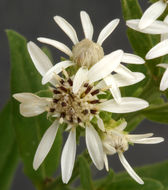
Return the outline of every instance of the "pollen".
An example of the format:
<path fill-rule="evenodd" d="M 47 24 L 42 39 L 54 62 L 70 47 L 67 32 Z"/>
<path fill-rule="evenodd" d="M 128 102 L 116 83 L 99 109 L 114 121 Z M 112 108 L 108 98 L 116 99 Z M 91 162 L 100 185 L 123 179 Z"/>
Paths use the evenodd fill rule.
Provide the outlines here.
<path fill-rule="evenodd" d="M 104 53 L 103 48 L 98 44 L 93 42 L 93 41 L 86 39 L 84 39 L 78 43 L 74 46 L 72 50 L 73 56 L 72 58 L 74 62 L 78 64 L 81 68 L 81 66 L 85 66 L 85 67 L 89 68 L 95 64 L 104 57 Z"/>

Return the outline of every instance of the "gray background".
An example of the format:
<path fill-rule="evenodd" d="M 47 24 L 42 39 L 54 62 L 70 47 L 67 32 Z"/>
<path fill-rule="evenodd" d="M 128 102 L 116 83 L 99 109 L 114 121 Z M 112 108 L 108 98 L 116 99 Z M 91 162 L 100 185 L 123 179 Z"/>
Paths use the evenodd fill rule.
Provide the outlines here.
<path fill-rule="evenodd" d="M 1 84 L 0 92 L 1 96 L 0 101 L 0 107 L 1 109 L 9 97 L 9 72 L 10 68 L 9 57 L 9 49 L 7 39 L 4 30 L 7 29 L 13 29 L 25 36 L 29 40 L 36 42 L 36 38 L 39 36 L 49 37 L 55 39 L 64 43 L 71 47 L 72 44 L 68 37 L 63 33 L 53 20 L 53 16 L 59 15 L 67 19 L 75 28 L 80 39 L 82 39 L 83 35 L 79 16 L 80 10 L 85 10 L 90 14 L 95 30 L 94 35 L 94 39 L 96 39 L 101 29 L 110 21 L 115 18 L 120 18 L 121 20 L 120 24 L 112 35 L 104 42 L 103 46 L 106 54 L 116 49 L 121 48 L 127 52 L 132 52 L 125 33 L 126 26 L 122 18 L 121 9 L 119 0 L 62 0 L 0 0 L 0 86 Z M 137 145 L 133 147 L 125 154 L 127 158 L 132 166 L 138 166 L 163 160 L 168 158 L 168 153 L 167 149 L 168 145 L 168 129 L 166 125 L 157 124 L 149 121 L 144 121 L 136 130 L 136 132 L 143 133 L 154 132 L 156 136 L 161 136 L 165 137 L 166 142 L 158 145 Z M 22 171 L 22 164 L 20 164 L 17 170 L 12 186 L 11 190 L 29 190 L 34 189 L 30 181 L 24 175 Z M 116 156 L 114 156 L 109 159 L 111 166 L 115 171 L 119 171 L 123 169 Z M 54 48 L 50 48 L 56 61 L 62 54 Z M 99 177 L 106 173 L 105 171 L 99 172 L 93 168 L 93 177 Z M 146 0 L 139 0 L 144 10 L 148 5 Z"/>

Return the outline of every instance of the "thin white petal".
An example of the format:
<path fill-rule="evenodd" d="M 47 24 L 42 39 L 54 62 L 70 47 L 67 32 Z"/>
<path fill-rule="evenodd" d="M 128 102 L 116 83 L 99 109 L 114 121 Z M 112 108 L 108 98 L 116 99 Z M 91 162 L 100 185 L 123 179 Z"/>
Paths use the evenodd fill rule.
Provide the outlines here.
<path fill-rule="evenodd" d="M 151 24 L 151 25 L 146 28 L 141 30 L 138 28 L 139 20 L 140 19 L 131 19 L 133 20 L 128 20 L 126 21 L 126 25 L 132 29 L 143 33 L 152 34 L 163 34 L 168 33 L 168 24 L 167 24 L 162 21 L 156 21 Z"/>
<path fill-rule="evenodd" d="M 38 41 L 39 41 L 46 44 L 50 45 L 58 49 L 66 54 L 70 57 L 72 57 L 72 51 L 64 44 L 58 41 L 52 39 L 41 37 L 40 37 L 36 39 L 38 39 Z"/>
<path fill-rule="evenodd" d="M 123 51 L 122 50 L 118 50 L 116 51 L 115 51 L 103 57 L 99 62 L 92 66 L 88 73 L 88 78 L 90 82 L 91 83 L 92 83 L 101 79 L 107 76 L 108 75 L 119 65 L 123 55 Z"/>
<path fill-rule="evenodd" d="M 72 25 L 68 23 L 65 19 L 59 16 L 55 16 L 54 19 L 55 21 L 63 31 L 64 31 L 74 44 L 78 43 L 79 42 L 76 32 L 72 26 Z"/>
<path fill-rule="evenodd" d="M 168 33 L 164 34 L 162 34 L 161 37 L 161 41 L 163 41 L 167 39 L 168 39 Z M 164 20 L 164 23 L 168 24 L 168 15 L 167 15 Z"/>
<path fill-rule="evenodd" d="M 160 137 L 155 137 L 151 138 L 147 138 L 134 140 L 133 143 L 142 144 L 156 144 L 160 143 L 164 141 L 164 138 Z"/>
<path fill-rule="evenodd" d="M 113 32 L 119 23 L 120 20 L 119 19 L 115 19 L 113 20 L 103 28 L 98 37 L 97 43 L 101 45 L 102 45 L 102 44 L 107 37 Z"/>
<path fill-rule="evenodd" d="M 120 64 L 113 70 L 119 74 L 124 76 L 130 78 L 134 79 L 134 75 L 132 71 L 131 71 L 126 67 L 123 65 Z"/>
<path fill-rule="evenodd" d="M 120 131 L 122 131 L 126 128 L 127 124 L 127 122 L 125 121 L 123 122 L 118 126 L 114 129 L 116 129 Z"/>
<path fill-rule="evenodd" d="M 72 129 L 64 146 L 61 157 L 61 167 L 62 175 L 62 179 L 64 183 L 68 183 L 68 182 L 71 177 L 74 166 L 75 159 L 76 153 L 76 129 Z"/>
<path fill-rule="evenodd" d="M 149 133 L 145 134 L 141 134 L 135 135 L 133 134 L 127 135 L 127 139 L 128 138 L 130 142 L 135 142 L 133 141 L 138 140 L 151 137 L 153 136 L 153 133 Z"/>
<path fill-rule="evenodd" d="M 44 76 L 42 80 L 42 84 L 45 84 L 51 80 L 54 76 L 54 74 L 58 74 L 62 71 L 63 67 L 65 69 L 68 67 L 74 65 L 72 64 L 75 64 L 70 61 L 63 61 L 61 62 L 60 62 L 54 65 Z"/>
<path fill-rule="evenodd" d="M 100 108 L 101 110 L 110 112 L 115 113 L 126 113 L 138 111 L 142 109 L 144 109 L 148 107 L 149 105 L 150 104 L 146 101 L 138 98 L 126 97 L 125 98 L 121 98 L 121 103 L 119 104 L 118 105 L 114 99 L 112 99 L 107 101 L 100 104 Z"/>
<path fill-rule="evenodd" d="M 139 82 L 145 78 L 145 75 L 143 73 L 137 72 L 132 72 L 132 73 L 134 77 L 134 78 L 127 77 L 119 74 L 116 74 L 112 75 L 118 87 L 122 87 L 132 85 Z"/>
<path fill-rule="evenodd" d="M 143 59 L 140 57 L 136 55 L 128 53 L 124 53 L 122 58 L 122 62 L 124 63 L 135 64 L 144 64 L 145 63 L 144 59 Z"/>
<path fill-rule="evenodd" d="M 104 162 L 106 170 L 109 171 L 108 159 L 106 154 L 104 152 Z"/>
<path fill-rule="evenodd" d="M 128 173 L 136 182 L 140 184 L 144 184 L 143 180 L 138 176 L 129 164 L 125 158 L 123 154 L 124 153 L 119 152 L 119 154 L 118 152 L 119 158 L 122 164 Z"/>
<path fill-rule="evenodd" d="M 75 75 L 73 82 L 73 93 L 76 94 L 82 85 L 87 79 L 88 70 L 82 67 L 80 68 L 79 69 Z"/>
<path fill-rule="evenodd" d="M 80 13 L 81 21 L 83 29 L 85 35 L 85 39 L 86 38 L 90 40 L 92 40 L 93 32 L 93 26 L 91 22 L 91 20 L 89 16 L 85 11 L 81 11 Z"/>
<path fill-rule="evenodd" d="M 160 83 L 160 89 L 161 91 L 165 91 L 168 87 L 168 69 L 166 69 L 166 71 L 164 73 Z"/>
<path fill-rule="evenodd" d="M 110 91 L 112 94 L 117 103 L 120 103 L 121 101 L 121 95 L 120 90 L 117 85 L 115 81 L 115 78 L 114 80 L 112 75 L 111 75 L 108 77 L 104 78 L 104 80 L 107 86 L 111 86 Z"/>
<path fill-rule="evenodd" d="M 17 93 L 12 96 L 17 100 L 22 103 L 27 103 L 38 102 L 41 98 L 36 95 L 32 93 Z"/>
<path fill-rule="evenodd" d="M 47 71 L 53 66 L 51 62 L 47 56 L 35 43 L 31 42 L 30 41 L 27 45 L 28 50 L 32 60 L 36 68 L 41 75 L 44 76 Z"/>
<path fill-rule="evenodd" d="M 104 123 L 102 119 L 97 115 L 96 116 L 97 120 L 97 124 L 99 128 L 103 131 L 105 131 Z"/>
<path fill-rule="evenodd" d="M 168 54 L 168 40 L 165 40 L 159 43 L 155 46 L 147 53 L 146 58 L 147 59 L 152 59 L 163 56 L 167 54 Z"/>
<path fill-rule="evenodd" d="M 146 10 L 141 18 L 141 19 L 138 26 L 139 26 L 140 29 L 143 29 L 151 25 L 164 11 L 166 9 L 167 3 L 166 3 L 161 0 L 153 4 Z"/>
<path fill-rule="evenodd" d="M 92 125 L 86 127 L 86 143 L 89 154 L 93 162 L 97 168 L 97 169 L 102 170 L 104 166 L 104 160 L 103 156 L 104 156 L 102 144 L 101 140 L 97 132 Z"/>
<path fill-rule="evenodd" d="M 158 64 L 157 66 L 167 69 L 168 69 L 168 63 L 160 63 L 162 64 Z"/>
<path fill-rule="evenodd" d="M 33 162 L 33 167 L 36 171 L 37 170 L 44 160 L 49 152 L 53 144 L 58 130 L 59 124 L 57 121 L 54 121 L 54 122 L 47 130 L 44 134 L 36 151 Z"/>

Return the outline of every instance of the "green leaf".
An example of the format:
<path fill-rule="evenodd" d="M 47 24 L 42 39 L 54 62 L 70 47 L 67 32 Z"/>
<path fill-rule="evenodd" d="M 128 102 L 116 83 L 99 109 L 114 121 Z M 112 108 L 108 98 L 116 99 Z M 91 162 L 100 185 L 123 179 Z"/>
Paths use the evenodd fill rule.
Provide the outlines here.
<path fill-rule="evenodd" d="M 144 179 L 145 184 L 143 185 L 141 185 L 137 183 L 131 179 L 127 179 L 116 181 L 112 183 L 104 189 L 107 190 L 163 190 L 164 188 L 164 187 L 159 181 L 151 179 L 145 178 L 147 179 Z"/>
<path fill-rule="evenodd" d="M 155 106 L 157 105 L 151 106 L 143 111 L 143 115 L 149 119 L 150 120 L 157 122 L 164 123 L 168 123 L 168 103 L 164 103 L 163 105 Z"/>
<path fill-rule="evenodd" d="M 17 146 L 12 123 L 11 118 L 12 113 L 11 112 L 11 102 L 8 102 L 7 104 L 1 112 L 0 115 L 0 124 L 1 122 L 0 131 L 0 137 L 1 141 L 0 146 L 0 189 L 3 190 L 8 190 L 10 187 L 13 177 L 16 167 L 18 163 L 18 153 Z"/>
<path fill-rule="evenodd" d="M 91 177 L 90 168 L 90 167 L 87 162 L 85 158 L 81 156 L 79 158 L 79 168 L 80 178 L 81 184 L 83 188 L 83 190 L 93 190 L 93 186 Z"/>
<path fill-rule="evenodd" d="M 19 104 L 16 100 L 12 99 L 12 108 L 13 116 L 12 118 L 15 129 L 20 155 L 24 164 L 24 171 L 31 179 L 36 186 L 40 186 L 46 178 L 52 176 L 58 166 L 61 148 L 62 137 L 61 136 L 61 131 L 59 130 L 54 144 L 46 159 L 43 163 L 38 171 L 34 171 L 32 165 L 34 155 L 41 138 L 46 130 L 51 124 L 47 119 L 45 113 L 37 117 L 27 118 L 22 117 L 19 112 Z M 24 37 L 15 32 L 11 30 L 8 30 L 7 33 L 10 48 L 11 66 L 11 92 L 12 94 L 20 92 L 30 92 L 34 93 L 38 91 L 48 90 L 48 86 L 41 86 L 41 76 L 36 70 L 31 60 L 27 50 L 27 43 Z"/>

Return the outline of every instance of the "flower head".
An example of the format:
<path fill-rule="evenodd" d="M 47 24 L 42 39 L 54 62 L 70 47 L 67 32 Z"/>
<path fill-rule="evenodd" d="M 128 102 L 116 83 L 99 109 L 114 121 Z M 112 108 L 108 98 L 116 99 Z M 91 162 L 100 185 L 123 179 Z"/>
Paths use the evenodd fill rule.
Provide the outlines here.
<path fill-rule="evenodd" d="M 122 164 L 132 178 L 140 184 L 142 184 L 144 183 L 140 177 L 136 174 L 129 164 L 125 158 L 123 153 L 129 149 L 129 145 L 132 144 L 154 144 L 159 143 L 164 141 L 164 139 L 160 137 L 150 137 L 154 135 L 152 133 L 146 134 L 135 135 L 133 134 L 129 134 L 123 130 L 126 128 L 127 124 L 126 122 L 122 122 L 120 125 L 114 128 L 106 128 L 105 132 L 103 133 L 101 133 L 101 137 L 103 145 L 104 155 L 104 160 L 107 171 L 108 169 L 108 162 L 107 155 L 112 155 L 116 153 L 117 153 Z"/>

